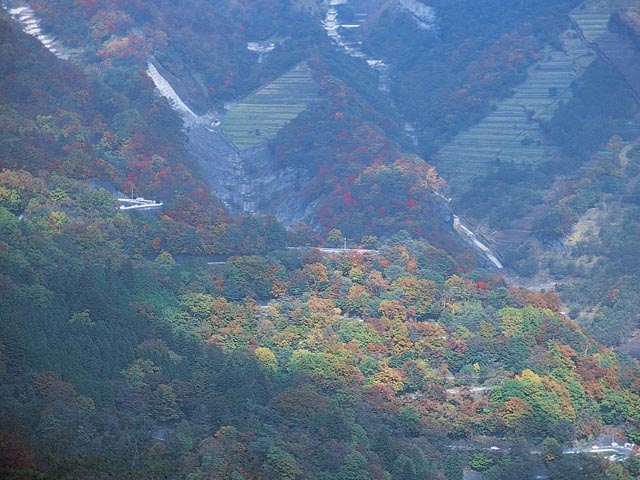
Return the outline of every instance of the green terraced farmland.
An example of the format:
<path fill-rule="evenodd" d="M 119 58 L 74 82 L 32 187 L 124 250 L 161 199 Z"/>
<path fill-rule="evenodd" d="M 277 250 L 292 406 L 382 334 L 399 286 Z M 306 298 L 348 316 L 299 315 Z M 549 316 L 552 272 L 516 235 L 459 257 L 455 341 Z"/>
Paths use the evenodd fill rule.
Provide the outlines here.
<path fill-rule="evenodd" d="M 224 119 L 221 126 L 223 133 L 238 149 L 243 150 L 265 143 L 275 137 L 281 128 L 307 108 L 308 104 L 317 98 L 317 87 L 313 79 L 309 68 L 305 63 L 301 63 L 271 83 L 261 88 L 246 98 L 231 110 Z"/>
<path fill-rule="evenodd" d="M 561 37 L 562 51 L 547 49 L 543 51 L 541 60 L 529 68 L 527 79 L 514 89 L 513 95 L 496 104 L 492 112 L 477 124 L 456 136 L 436 154 L 436 165 L 440 173 L 447 181 L 454 195 L 462 194 L 476 175 L 482 175 L 498 163 L 510 163 L 518 165 L 528 165 L 540 163 L 552 157 L 557 150 L 552 146 L 546 145 L 538 122 L 551 119 L 560 101 L 568 101 L 572 95 L 571 84 L 595 58 L 595 54 L 585 45 L 577 31 L 568 29 Z M 581 10 L 572 14 L 576 26 L 590 36 L 598 35 L 601 29 L 607 27 L 604 14 Z"/>
<path fill-rule="evenodd" d="M 596 40 L 601 35 L 606 32 L 608 22 L 610 17 L 610 13 L 606 8 L 602 8 L 597 2 L 586 2 L 573 11 L 570 16 L 572 20 L 578 27 L 584 36 L 585 40 L 589 42 Z"/>

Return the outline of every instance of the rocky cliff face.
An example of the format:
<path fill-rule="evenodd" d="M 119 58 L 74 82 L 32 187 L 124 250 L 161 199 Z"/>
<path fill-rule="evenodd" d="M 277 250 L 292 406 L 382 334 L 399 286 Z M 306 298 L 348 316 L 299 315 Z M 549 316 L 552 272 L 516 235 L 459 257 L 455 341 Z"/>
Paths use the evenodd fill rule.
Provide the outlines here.
<path fill-rule="evenodd" d="M 300 193 L 311 178 L 305 169 L 285 168 L 276 168 L 270 150 L 265 146 L 260 146 L 240 152 L 224 137 L 218 128 L 205 124 L 199 124 L 186 130 L 186 142 L 187 150 L 197 162 L 203 175 L 217 195 L 233 213 L 259 213 L 275 215 L 285 226 L 301 219 L 307 214 L 307 206 L 302 203 Z"/>
<path fill-rule="evenodd" d="M 241 157 L 244 169 L 246 184 L 250 190 L 246 193 L 251 197 L 247 200 L 253 203 L 255 211 L 274 215 L 285 225 L 289 225 L 306 217 L 309 213 L 309 206 L 303 202 L 301 193 L 312 179 L 307 170 L 300 168 L 276 168 L 270 150 L 264 145 L 241 153 Z"/>

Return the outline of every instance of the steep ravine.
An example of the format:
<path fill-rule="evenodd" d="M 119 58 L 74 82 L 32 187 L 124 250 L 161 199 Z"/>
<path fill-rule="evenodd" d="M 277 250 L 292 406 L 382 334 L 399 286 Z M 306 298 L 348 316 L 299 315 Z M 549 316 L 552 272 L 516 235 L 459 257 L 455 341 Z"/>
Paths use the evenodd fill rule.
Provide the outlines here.
<path fill-rule="evenodd" d="M 305 217 L 305 206 L 298 201 L 300 197 L 299 192 L 310 179 L 307 172 L 302 169 L 276 169 L 266 144 L 243 150 L 237 149 L 223 134 L 220 128 L 225 113 L 210 111 L 202 115 L 197 115 L 177 93 L 180 89 L 179 80 L 173 77 L 170 81 L 161 74 L 162 69 L 157 67 L 155 62 L 149 62 L 147 73 L 154 82 L 159 94 L 165 97 L 182 119 L 185 127 L 185 143 L 187 151 L 197 161 L 202 175 L 208 182 L 216 194 L 233 213 L 261 213 L 274 215 L 283 223 L 288 225 Z"/>
<path fill-rule="evenodd" d="M 208 112 L 199 116 L 189 105 L 189 97 L 180 94 L 186 90 L 179 79 L 169 75 L 156 62 L 150 62 L 147 72 L 153 80 L 161 95 L 165 97 L 183 120 L 185 127 L 187 150 L 197 162 L 203 175 L 216 193 L 232 212 L 274 214 L 283 224 L 289 224 L 307 217 L 314 206 L 301 203 L 301 193 L 311 179 L 308 171 L 301 168 L 276 168 L 266 145 L 240 150 L 233 145 L 222 133 L 220 126 L 224 119 L 225 112 Z M 345 28 L 357 28 L 368 18 L 366 13 L 357 14 L 357 22 L 345 26 L 339 20 L 336 5 L 350 3 L 343 0 L 328 1 L 323 23 L 327 33 L 337 48 L 352 56 L 363 59 L 380 74 L 379 89 L 384 92 L 388 90 L 388 66 L 380 60 L 369 58 L 354 44 L 342 39 L 341 30 Z M 415 2 L 405 1 L 401 2 L 385 2 L 387 6 L 392 4 L 411 11 L 416 10 Z M 416 19 L 424 22 L 429 9 L 415 12 Z M 248 48 L 257 48 L 250 44 Z"/>
<path fill-rule="evenodd" d="M 223 115 L 217 112 L 210 112 L 199 117 L 182 101 L 168 80 L 150 63 L 148 73 L 155 83 L 159 93 L 167 98 L 173 107 L 182 117 L 185 125 L 187 150 L 198 162 L 205 177 L 218 195 L 233 212 L 240 213 L 257 213 L 272 214 L 287 226 L 310 215 L 313 206 L 300 203 L 301 193 L 311 179 L 307 170 L 299 168 L 275 168 L 272 157 L 265 144 L 239 151 L 222 133 L 220 127 Z M 382 92 L 387 91 L 388 67 L 380 61 L 368 58 L 356 46 L 345 43 L 338 32 L 340 27 L 335 8 L 330 5 L 325 21 L 325 29 L 337 48 L 342 49 L 348 54 L 366 60 L 370 66 L 381 73 L 379 88 Z M 452 214 L 453 221 L 452 228 L 466 244 L 472 248 L 494 268 L 503 269 L 497 254 L 488 246 L 456 215 Z M 420 19 L 424 20 L 424 12 L 420 11 Z M 402 8 L 409 8 L 403 3 Z M 173 79 L 174 84 L 180 80 Z"/>
<path fill-rule="evenodd" d="M 195 113 L 200 110 L 189 106 L 191 97 L 185 93 L 189 91 L 179 79 L 169 74 L 153 58 L 147 64 L 147 73 L 154 83 L 159 94 L 166 98 L 173 109 L 182 119 L 185 132 L 185 146 L 200 168 L 200 173 L 208 182 L 216 194 L 233 213 L 256 213 L 273 214 L 286 226 L 311 215 L 314 204 L 306 205 L 300 201 L 301 194 L 311 179 L 307 170 L 292 168 L 276 168 L 268 148 L 264 144 L 240 151 L 223 135 L 220 127 L 224 113 L 209 111 L 203 114 Z M 36 13 L 25 3 L 20 1 L 10 2 L 6 1 L 1 4 L 25 32 L 34 36 L 49 50 L 62 59 L 68 59 L 72 53 L 41 31 Z M 502 268 L 500 262 L 490 249 L 476 238 L 474 233 L 458 219 L 453 227 L 461 238 L 497 268 Z M 346 52 L 367 60 L 372 68 L 384 72 L 387 67 L 383 63 L 366 57 L 361 51 L 351 49 Z M 337 48 L 346 48 L 339 35 L 333 38 Z M 385 74 L 381 76 L 380 90 L 385 91 Z M 328 18 L 336 18 L 335 9 L 330 8 Z M 403 8 L 409 8 L 406 4 L 411 2 L 403 2 Z"/>

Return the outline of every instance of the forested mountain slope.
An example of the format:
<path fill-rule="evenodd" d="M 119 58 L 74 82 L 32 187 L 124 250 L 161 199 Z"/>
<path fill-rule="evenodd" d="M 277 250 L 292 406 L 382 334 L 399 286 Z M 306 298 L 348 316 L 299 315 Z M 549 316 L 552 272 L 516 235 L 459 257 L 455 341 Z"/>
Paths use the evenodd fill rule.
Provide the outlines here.
<path fill-rule="evenodd" d="M 31 5 L 43 28 L 74 53 L 70 63 L 58 58 L 5 14 L 0 17 L 0 476 L 16 479 L 92 478 L 459 479 L 471 468 L 489 478 L 635 478 L 640 468 L 632 443 L 640 443 L 640 368 L 634 359 L 603 347 L 564 313 L 559 296 L 508 287 L 503 278 L 485 271 L 452 231 L 444 181 L 416 151 L 429 152 L 423 139 L 417 150 L 402 128 L 409 110 L 379 91 L 377 73 L 361 58 L 342 54 L 320 28 L 326 5 L 312 2 L 146 2 L 44 0 Z M 176 91 L 200 117 L 223 111 L 225 102 L 244 99 L 305 61 L 319 96 L 263 147 L 274 170 L 304 168 L 306 175 L 295 196 L 305 207 L 308 222 L 284 226 L 270 215 L 234 215 L 203 179 L 203 164 L 184 143 L 184 123 L 146 74 L 151 58 L 174 77 Z M 435 73 L 434 58 L 453 69 L 473 56 L 465 36 L 490 58 L 501 49 L 501 33 L 532 29 L 532 45 L 555 32 L 572 3 L 516 2 L 511 15 L 502 16 L 491 1 L 482 2 L 475 16 L 470 2 L 434 3 L 441 24 L 418 38 L 432 45 L 416 63 Z M 609 146 L 625 159 L 620 166 L 606 157 L 569 186 L 579 199 L 594 184 L 624 190 L 625 203 L 635 203 L 637 151 L 617 143 Z M 362 29 L 363 49 L 406 48 L 410 45 L 379 45 L 388 20 L 417 29 L 413 2 L 375 2 Z M 418 135 L 446 139 L 466 124 L 443 113 L 461 99 L 430 94 L 418 102 L 449 126 L 435 133 L 425 124 Z M 160 209 L 142 212 L 119 210 L 116 197 L 137 195 L 164 201 Z M 469 114 L 481 114 L 488 101 L 516 80 L 500 77 Z M 632 243 L 616 242 L 600 232 L 611 251 L 627 251 L 628 275 L 633 276 Z M 615 461 L 568 447 L 609 446 Z M 313 245 L 338 245 L 361 243 L 369 249 L 321 251 Z M 451 88 L 470 80 L 471 67 L 448 83 Z M 540 229 L 549 237 L 557 228 L 550 217 Z M 629 175 L 624 187 L 615 181 L 621 168 Z M 613 303 L 629 290 L 609 291 Z M 572 115 L 578 104 L 567 104 L 562 115 Z M 400 83 L 410 74 L 397 66 Z M 348 19 L 348 4 L 337 13 Z M 558 197 L 558 211 L 569 202 Z"/>

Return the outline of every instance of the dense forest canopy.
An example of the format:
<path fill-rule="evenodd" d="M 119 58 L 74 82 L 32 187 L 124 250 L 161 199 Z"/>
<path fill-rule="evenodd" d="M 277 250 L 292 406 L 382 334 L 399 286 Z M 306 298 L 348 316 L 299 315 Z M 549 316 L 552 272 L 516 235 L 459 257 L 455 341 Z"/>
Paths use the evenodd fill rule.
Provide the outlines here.
<path fill-rule="evenodd" d="M 465 194 L 449 198 L 448 179 L 438 174 L 437 150 L 497 107 L 549 52 L 564 48 L 560 38 L 577 15 L 594 8 L 594 1 L 348 1 L 336 8 L 317 1 L 186 1 L 42 0 L 3 2 L 0 14 L 0 477 L 14 479 L 146 478 L 225 479 L 461 479 L 472 470 L 486 479 L 520 478 L 629 479 L 640 477 L 640 365 L 629 352 L 608 348 L 623 343 L 638 324 L 638 248 L 640 156 L 636 80 L 620 63 L 636 54 L 638 10 L 620 1 L 615 6 L 606 35 L 553 115 L 538 122 L 542 140 L 558 151 L 548 162 L 519 166 L 500 161 L 475 176 Z M 228 110 L 304 63 L 315 96 L 267 142 L 245 150 L 225 144 L 243 201 L 265 209 L 237 211 L 218 195 L 190 145 L 196 127 L 214 132 Z M 261 176 L 299 183 L 282 195 L 304 215 L 287 224 L 274 216 L 249 181 Z M 159 94 L 147 71 L 152 60 L 196 119 L 189 125 L 180 109 Z M 473 240 L 486 242 L 508 266 L 500 272 L 470 248 Z M 457 212 L 481 227 L 465 237 L 451 225 Z M 153 209 L 121 209 L 129 195 L 156 199 Z M 355 23 L 335 37 L 326 34 L 331 16 Z M 513 282 L 517 275 L 545 283 L 531 291 Z"/>

